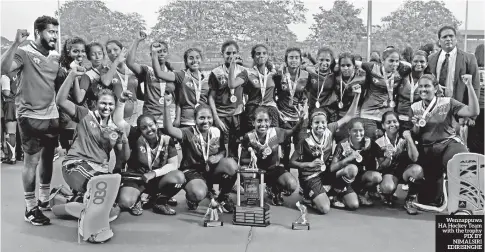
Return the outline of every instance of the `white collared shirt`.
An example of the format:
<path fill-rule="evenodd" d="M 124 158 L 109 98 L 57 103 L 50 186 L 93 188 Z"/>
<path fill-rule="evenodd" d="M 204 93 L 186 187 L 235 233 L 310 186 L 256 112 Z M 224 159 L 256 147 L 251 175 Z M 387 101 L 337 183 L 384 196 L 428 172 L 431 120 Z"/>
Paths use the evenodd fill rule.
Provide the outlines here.
<path fill-rule="evenodd" d="M 457 51 L 457 47 L 455 46 L 453 50 L 449 52 L 450 56 L 449 55 L 448 70 L 448 74 L 446 82 L 446 84 L 444 92 L 446 97 L 452 97 L 453 95 L 453 84 L 454 80 L 455 70 Z M 440 73 L 443 62 L 445 60 L 447 52 L 443 50 L 442 49 L 438 59 L 436 71 L 437 79 L 438 81 L 440 77 Z"/>

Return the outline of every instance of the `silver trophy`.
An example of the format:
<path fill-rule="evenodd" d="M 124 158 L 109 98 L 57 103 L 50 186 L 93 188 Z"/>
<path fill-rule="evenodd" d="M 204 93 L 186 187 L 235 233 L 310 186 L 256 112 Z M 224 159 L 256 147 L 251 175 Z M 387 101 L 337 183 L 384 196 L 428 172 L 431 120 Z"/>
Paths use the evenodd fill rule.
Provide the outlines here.
<path fill-rule="evenodd" d="M 310 224 L 307 220 L 306 218 L 307 212 L 307 207 L 299 202 L 296 203 L 297 208 L 299 209 L 301 214 L 298 219 L 294 222 L 292 224 L 292 230 L 301 230 L 305 229 L 310 230 Z"/>
<path fill-rule="evenodd" d="M 223 226 L 223 222 L 219 219 L 219 215 L 218 211 L 223 212 L 222 209 L 221 205 L 213 198 L 212 198 L 209 205 L 206 213 L 204 217 L 204 227 L 212 227 Z"/>

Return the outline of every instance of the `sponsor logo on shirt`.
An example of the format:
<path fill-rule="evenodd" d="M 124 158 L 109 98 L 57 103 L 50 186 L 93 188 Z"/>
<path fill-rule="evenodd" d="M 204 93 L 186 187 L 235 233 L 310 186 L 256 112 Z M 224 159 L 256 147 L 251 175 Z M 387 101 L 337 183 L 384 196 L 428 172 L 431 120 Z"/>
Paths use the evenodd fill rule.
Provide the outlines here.
<path fill-rule="evenodd" d="M 146 153 L 146 151 L 145 147 L 141 146 L 140 148 L 140 152 L 144 154 Z"/>
<path fill-rule="evenodd" d="M 35 63 L 39 65 L 40 63 L 40 59 L 36 57 L 34 57 L 33 60 Z"/>

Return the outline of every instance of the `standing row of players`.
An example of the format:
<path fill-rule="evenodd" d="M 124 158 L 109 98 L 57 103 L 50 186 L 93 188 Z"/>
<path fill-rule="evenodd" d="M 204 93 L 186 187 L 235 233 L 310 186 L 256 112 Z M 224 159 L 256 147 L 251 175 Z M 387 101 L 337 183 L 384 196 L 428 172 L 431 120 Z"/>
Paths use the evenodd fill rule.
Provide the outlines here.
<path fill-rule="evenodd" d="M 20 131 L 25 158 L 23 176 L 26 206 L 25 219 L 35 225 L 43 225 L 51 222 L 40 210 L 49 208 L 49 189 L 52 172 L 52 157 L 59 133 L 68 151 L 62 166 L 64 178 L 71 189 L 81 194 L 86 191 L 87 181 L 94 176 L 109 172 L 108 163 L 111 149 L 117 154 L 116 173 L 128 162 L 128 170 L 141 174 L 144 183 L 124 183 L 117 199 L 121 207 L 136 215 L 142 212 L 140 194 L 146 192 L 151 195 L 154 212 L 171 215 L 176 213 L 169 205 L 170 198 L 181 189 L 185 190 L 189 209 L 196 209 L 215 183 L 219 183 L 221 191 L 217 199 L 228 213 L 233 210 L 233 204 L 228 195 L 234 183 L 236 169 L 256 159 L 258 168 L 266 170 L 271 201 L 276 205 L 282 205 L 284 195 L 288 195 L 297 189 L 297 180 L 288 172 L 290 168 L 298 168 L 300 183 L 307 197 L 321 213 L 327 213 L 331 204 L 356 209 L 360 204 L 371 205 L 369 194 L 378 183 L 388 203 L 392 204 L 391 196 L 399 180 L 411 185 L 405 207 L 411 215 L 416 213 L 412 203 L 424 182 L 437 190 L 420 194 L 420 203 L 439 204 L 443 196 L 439 186 L 446 163 L 454 154 L 468 151 L 455 132 L 456 118 L 473 117 L 479 114 L 474 75 L 461 77 L 458 89 L 466 93 L 468 106 L 451 97 L 442 97 L 443 87 L 433 75 L 425 74 L 428 58 L 424 52 L 415 52 L 412 65 L 401 62 L 399 52 L 393 48 L 384 50 L 381 63 L 356 61 L 350 53 L 342 53 L 336 60 L 330 47 L 319 49 L 315 65 L 304 61 L 300 48 L 289 48 L 286 52 L 284 66 L 276 68 L 268 60 L 268 49 L 260 43 L 252 48 L 253 67 L 247 68 L 238 65 L 239 46 L 233 41 L 224 42 L 221 49 L 225 63 L 206 74 L 199 69 L 203 54 L 194 47 L 184 53 L 185 70 L 175 71 L 167 61 L 168 47 L 162 40 L 151 43 L 152 67 L 135 63 L 136 46 L 147 37 L 142 32 L 128 51 L 115 39 L 105 45 L 111 67 L 103 67 L 104 49 L 98 42 L 87 45 L 79 38 L 67 40 L 60 58 L 53 52 L 57 38 L 58 23 L 54 18 L 43 16 L 34 22 L 35 41 L 18 48 L 28 35 L 27 30 L 18 30 L 14 44 L 2 57 L 2 74 L 19 71 L 19 88 L 16 94 Z M 456 53 L 456 33 L 453 27 L 442 27 L 438 35 L 443 42 L 441 54 Z M 137 118 L 137 127 L 132 127 L 131 120 L 137 97 L 144 100 L 143 115 Z M 39 200 L 35 199 L 35 173 L 38 164 L 41 170 Z M 175 140 L 183 146 L 180 168 L 176 157 Z M 92 66 L 89 70 L 82 64 L 86 51 Z M 303 106 L 308 105 L 309 120 L 304 120 Z M 291 138 L 296 150 L 290 160 Z M 242 154 L 238 157 L 237 150 L 241 137 Z M 338 144 L 331 160 L 334 139 Z M 72 127 L 76 127 L 74 137 L 70 137 Z M 386 133 L 380 137 L 378 129 L 383 129 Z M 324 185 L 333 185 L 330 193 Z M 138 83 L 144 83 L 143 93 Z M 327 194 L 334 196 L 331 202 Z"/>

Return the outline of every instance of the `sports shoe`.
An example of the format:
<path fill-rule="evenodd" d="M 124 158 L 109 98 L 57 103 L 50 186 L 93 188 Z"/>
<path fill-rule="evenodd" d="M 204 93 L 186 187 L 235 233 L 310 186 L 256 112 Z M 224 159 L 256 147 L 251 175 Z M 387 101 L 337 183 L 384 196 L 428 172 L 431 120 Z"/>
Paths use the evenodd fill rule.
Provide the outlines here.
<path fill-rule="evenodd" d="M 369 195 L 370 199 L 375 200 L 381 200 L 382 198 L 380 193 L 378 192 L 368 192 L 368 197 Z"/>
<path fill-rule="evenodd" d="M 57 148 L 56 147 L 53 159 L 53 163 L 54 162 L 58 159 L 59 159 L 60 155 L 59 153 L 59 149 Z"/>
<path fill-rule="evenodd" d="M 113 206 L 110 211 L 109 216 L 109 222 L 111 222 L 117 219 L 119 216 L 121 212 L 121 209 L 116 202 L 115 204 L 114 202 Z"/>
<path fill-rule="evenodd" d="M 42 203 L 39 199 L 38 201 L 38 206 L 41 211 L 51 211 L 51 207 L 49 203 L 49 201 L 43 202 Z"/>
<path fill-rule="evenodd" d="M 414 205 L 413 202 L 417 201 L 416 200 L 416 196 L 408 196 L 405 201 L 404 208 L 409 215 L 414 215 L 418 214 L 418 210 L 417 209 Z"/>
<path fill-rule="evenodd" d="M 28 212 L 26 208 L 24 219 L 24 220 L 31 223 L 32 225 L 37 226 L 47 225 L 50 224 L 50 219 L 44 215 L 37 205 L 29 211 Z"/>
<path fill-rule="evenodd" d="M 335 208 L 345 208 L 345 204 L 342 202 L 338 196 L 334 196 L 333 198 L 332 196 L 331 202 L 331 206 Z"/>
<path fill-rule="evenodd" d="M 178 203 L 176 199 L 175 198 L 172 198 L 168 199 L 167 203 L 169 204 L 167 205 L 173 206 L 174 206 L 174 207 L 178 205 Z"/>
<path fill-rule="evenodd" d="M 217 202 L 221 205 L 222 209 L 225 213 L 232 213 L 234 210 L 234 203 L 230 197 L 228 196 L 230 195 L 221 195 L 217 198 Z"/>
<path fill-rule="evenodd" d="M 197 202 L 193 202 L 188 200 L 186 200 L 189 211 L 190 210 L 194 211 L 198 209 L 199 204 Z"/>
<path fill-rule="evenodd" d="M 388 207 L 392 207 L 390 208 L 394 207 L 394 201 L 392 195 L 387 195 L 383 197 L 383 204 L 387 206 Z"/>
<path fill-rule="evenodd" d="M 158 214 L 169 215 L 176 215 L 176 211 L 173 209 L 167 204 L 155 204 L 153 207 L 153 212 Z"/>
<path fill-rule="evenodd" d="M 374 203 L 367 194 L 368 193 L 363 193 L 365 194 L 359 194 L 358 196 L 360 205 L 365 206 L 372 206 Z"/>
<path fill-rule="evenodd" d="M 276 206 L 282 206 L 284 204 L 284 200 L 282 196 L 282 193 L 273 193 L 271 199 L 272 204 Z"/>
<path fill-rule="evenodd" d="M 141 200 L 138 199 L 134 206 L 131 207 L 129 211 L 129 213 L 135 216 L 139 216 L 142 215 L 143 211 Z"/>

